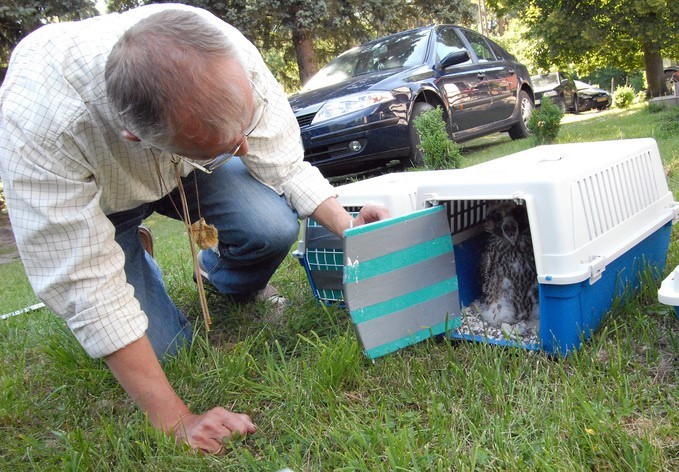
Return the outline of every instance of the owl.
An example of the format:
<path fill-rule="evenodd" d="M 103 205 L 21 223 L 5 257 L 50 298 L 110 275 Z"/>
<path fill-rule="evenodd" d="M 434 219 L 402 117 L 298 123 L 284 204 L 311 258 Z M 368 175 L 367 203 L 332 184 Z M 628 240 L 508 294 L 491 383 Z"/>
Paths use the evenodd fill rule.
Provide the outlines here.
<path fill-rule="evenodd" d="M 491 325 L 500 326 L 504 323 L 514 324 L 522 321 L 536 325 L 539 315 L 537 277 L 533 249 L 527 215 L 525 207 L 517 205 L 512 202 L 501 202 L 489 206 L 485 223 L 485 229 L 488 234 L 487 242 L 480 260 L 480 277 L 482 284 L 481 312 L 484 320 Z"/>

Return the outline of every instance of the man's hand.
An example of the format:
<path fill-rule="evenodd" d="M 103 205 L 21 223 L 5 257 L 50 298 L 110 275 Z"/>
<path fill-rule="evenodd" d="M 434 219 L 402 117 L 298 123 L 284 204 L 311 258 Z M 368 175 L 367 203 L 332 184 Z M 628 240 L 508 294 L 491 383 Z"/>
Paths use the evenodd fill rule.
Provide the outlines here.
<path fill-rule="evenodd" d="M 353 226 L 356 226 L 374 222 L 389 218 L 390 216 L 389 210 L 385 207 L 381 205 L 373 204 L 368 204 L 363 206 L 354 221 Z"/>
<path fill-rule="evenodd" d="M 383 206 L 375 204 L 366 204 L 360 211 L 356 218 L 352 218 L 333 196 L 322 202 L 317 208 L 311 216 L 314 220 L 328 229 L 341 238 L 345 230 L 351 227 L 382 220 L 390 216 L 388 209 Z"/>
<path fill-rule="evenodd" d="M 193 448 L 208 453 L 221 454 L 224 450 L 223 446 L 226 441 L 251 434 L 256 432 L 256 428 L 248 415 L 231 412 L 221 407 L 216 407 L 201 415 L 189 414 L 182 416 L 180 422 L 173 430 L 174 435 L 188 444 Z"/>
<path fill-rule="evenodd" d="M 170 384 L 156 356 L 146 335 L 138 340 L 106 357 L 105 361 L 118 381 L 136 403 L 141 410 L 147 413 L 149 420 L 153 426 L 184 441 L 194 448 L 211 453 L 222 453 L 224 440 L 238 435 L 243 436 L 257 431 L 249 416 L 232 412 L 220 407 L 214 408 L 201 415 L 192 414 L 186 405 L 178 396 Z"/>

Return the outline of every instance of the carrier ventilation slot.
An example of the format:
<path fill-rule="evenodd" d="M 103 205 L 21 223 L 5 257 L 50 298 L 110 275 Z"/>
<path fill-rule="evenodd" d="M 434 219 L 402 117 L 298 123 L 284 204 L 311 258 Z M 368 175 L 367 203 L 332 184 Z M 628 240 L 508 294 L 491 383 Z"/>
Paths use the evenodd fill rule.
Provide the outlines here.
<path fill-rule="evenodd" d="M 451 200 L 445 202 L 445 206 L 450 224 L 452 234 L 458 234 L 480 224 L 485 220 L 487 201 L 481 200 Z"/>
<path fill-rule="evenodd" d="M 590 241 L 596 238 L 637 214 L 656 202 L 659 198 L 653 171 L 650 153 L 647 152 L 575 182 L 579 191 Z"/>
<path fill-rule="evenodd" d="M 345 207 L 344 207 L 346 211 L 352 215 L 352 216 L 356 216 L 360 211 L 362 207 L 363 206 L 347 206 Z"/>

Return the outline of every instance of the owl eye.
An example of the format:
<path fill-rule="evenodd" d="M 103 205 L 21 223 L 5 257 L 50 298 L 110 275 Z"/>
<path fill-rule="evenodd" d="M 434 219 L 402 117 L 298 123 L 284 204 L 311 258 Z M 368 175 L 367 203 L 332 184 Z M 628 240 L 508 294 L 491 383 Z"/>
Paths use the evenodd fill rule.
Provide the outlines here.
<path fill-rule="evenodd" d="M 498 211 L 492 211 L 488 216 L 489 219 L 493 222 L 497 224 L 501 223 L 503 218 L 500 212 Z"/>

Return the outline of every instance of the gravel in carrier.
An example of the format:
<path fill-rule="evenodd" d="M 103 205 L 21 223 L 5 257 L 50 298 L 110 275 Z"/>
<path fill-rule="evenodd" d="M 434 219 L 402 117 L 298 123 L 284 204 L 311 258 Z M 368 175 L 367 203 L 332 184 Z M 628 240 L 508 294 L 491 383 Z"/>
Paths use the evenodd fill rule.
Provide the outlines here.
<path fill-rule="evenodd" d="M 504 323 L 499 327 L 490 324 L 484 321 L 481 315 L 481 309 L 478 302 L 474 302 L 469 306 L 462 309 L 461 313 L 462 325 L 454 331 L 463 336 L 467 336 L 478 339 L 479 338 L 484 339 L 490 342 L 497 341 L 501 341 L 504 343 L 519 343 L 525 347 L 532 347 L 539 346 L 539 327 L 533 324 L 522 321 L 514 324 Z"/>

